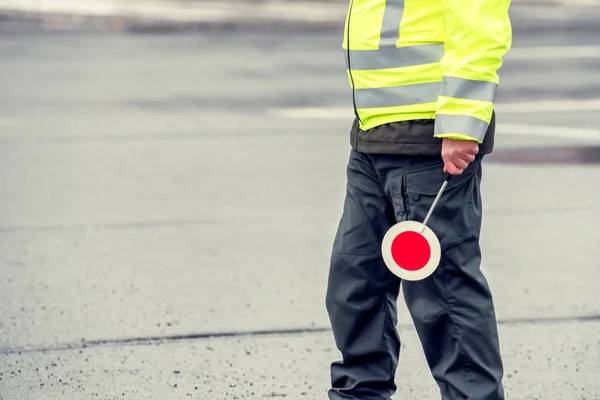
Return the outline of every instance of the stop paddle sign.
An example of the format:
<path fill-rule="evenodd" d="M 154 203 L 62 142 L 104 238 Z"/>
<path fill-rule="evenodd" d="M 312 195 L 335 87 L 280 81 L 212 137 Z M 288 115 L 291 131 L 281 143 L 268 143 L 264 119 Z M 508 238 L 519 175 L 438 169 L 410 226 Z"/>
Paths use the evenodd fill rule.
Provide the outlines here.
<path fill-rule="evenodd" d="M 390 271 L 401 279 L 412 281 L 425 279 L 433 273 L 439 264 L 441 253 L 440 243 L 434 232 L 426 225 L 438 201 L 452 176 L 448 174 L 423 223 L 412 221 L 403 221 L 392 226 L 386 233 L 382 242 L 382 254 L 384 262 Z"/>

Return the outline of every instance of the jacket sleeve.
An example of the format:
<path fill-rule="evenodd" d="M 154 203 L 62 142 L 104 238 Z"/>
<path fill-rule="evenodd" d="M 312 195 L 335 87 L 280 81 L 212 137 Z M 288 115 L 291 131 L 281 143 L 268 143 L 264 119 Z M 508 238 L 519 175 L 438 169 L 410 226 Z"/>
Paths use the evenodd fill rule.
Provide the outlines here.
<path fill-rule="evenodd" d="M 443 77 L 442 88 L 437 104 L 434 136 L 438 138 L 449 138 L 461 140 L 472 140 L 483 143 L 492 115 L 499 79 L 497 72 L 502 64 L 502 59 L 512 46 L 512 28 L 508 13 L 511 0 L 443 0 L 443 16 L 445 25 L 446 41 L 441 66 Z"/>

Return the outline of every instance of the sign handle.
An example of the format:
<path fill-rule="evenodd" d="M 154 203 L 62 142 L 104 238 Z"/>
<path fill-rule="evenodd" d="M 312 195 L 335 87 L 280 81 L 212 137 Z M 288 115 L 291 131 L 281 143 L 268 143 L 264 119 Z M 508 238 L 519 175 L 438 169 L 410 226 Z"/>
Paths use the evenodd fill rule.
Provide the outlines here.
<path fill-rule="evenodd" d="M 449 173 L 448 173 L 446 178 L 433 203 L 423 223 L 423 226 L 420 233 L 423 233 L 424 229 L 432 214 L 434 209 L 447 185 L 451 179 L 453 175 Z"/>

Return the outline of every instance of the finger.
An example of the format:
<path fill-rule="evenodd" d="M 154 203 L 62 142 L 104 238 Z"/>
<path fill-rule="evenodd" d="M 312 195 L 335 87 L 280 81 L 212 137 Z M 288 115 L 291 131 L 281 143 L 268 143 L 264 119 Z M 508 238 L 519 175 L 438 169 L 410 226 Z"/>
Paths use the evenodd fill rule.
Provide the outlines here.
<path fill-rule="evenodd" d="M 455 158 L 450 161 L 458 168 L 462 170 L 467 168 L 469 163 L 463 159 L 459 157 Z"/>
<path fill-rule="evenodd" d="M 468 153 L 460 155 L 460 158 L 468 163 L 473 162 L 475 159 L 475 155 Z"/>
<path fill-rule="evenodd" d="M 479 153 L 479 146 L 475 143 L 472 144 L 474 145 L 470 147 L 468 151 L 469 154 L 476 155 Z"/>
<path fill-rule="evenodd" d="M 445 172 L 449 173 L 453 175 L 459 175 L 462 173 L 462 169 L 457 167 L 452 161 L 447 161 L 444 168 Z"/>

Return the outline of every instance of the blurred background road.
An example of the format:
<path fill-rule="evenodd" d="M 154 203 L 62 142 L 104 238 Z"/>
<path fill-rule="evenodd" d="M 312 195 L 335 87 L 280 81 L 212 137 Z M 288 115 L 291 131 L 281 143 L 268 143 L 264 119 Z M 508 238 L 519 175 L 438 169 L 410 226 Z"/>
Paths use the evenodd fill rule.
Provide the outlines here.
<path fill-rule="evenodd" d="M 324 301 L 330 247 L 341 212 L 352 110 L 341 45 L 345 2 L 245 2 L 157 2 L 100 2 L 20 1 L 0 0 L 0 400 L 42 399 L 324 399 L 329 382 L 329 364 L 339 357 L 330 331 Z M 596 1 L 528 1 L 513 4 L 514 46 L 501 70 L 496 151 L 484 162 L 484 269 L 494 292 L 505 362 L 507 399 L 600 399 L 600 267 L 600 207 L 598 183 L 600 155 L 600 4 Z M 398 377 L 398 400 L 439 398 L 406 309 L 400 300 L 399 329 L 403 343 Z"/>

